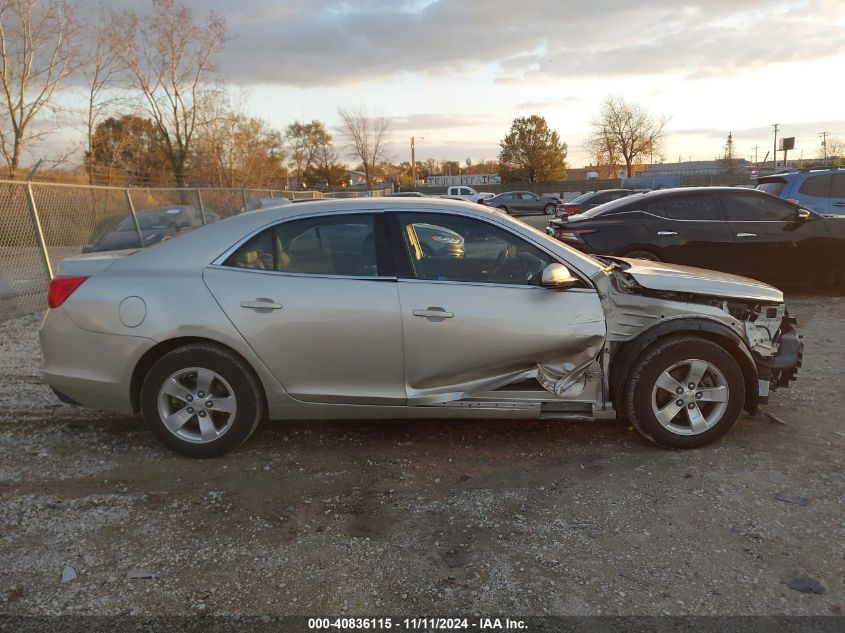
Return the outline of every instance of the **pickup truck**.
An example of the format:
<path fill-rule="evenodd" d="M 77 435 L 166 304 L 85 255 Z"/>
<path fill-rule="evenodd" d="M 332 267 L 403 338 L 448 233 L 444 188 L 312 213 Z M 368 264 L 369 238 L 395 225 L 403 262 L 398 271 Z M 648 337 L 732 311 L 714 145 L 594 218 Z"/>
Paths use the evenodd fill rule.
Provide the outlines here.
<path fill-rule="evenodd" d="M 452 198 L 460 198 L 468 201 L 480 203 L 483 200 L 491 197 L 495 194 L 488 192 L 479 192 L 471 187 L 465 186 L 452 186 L 448 187 L 446 195 L 441 197 Z"/>

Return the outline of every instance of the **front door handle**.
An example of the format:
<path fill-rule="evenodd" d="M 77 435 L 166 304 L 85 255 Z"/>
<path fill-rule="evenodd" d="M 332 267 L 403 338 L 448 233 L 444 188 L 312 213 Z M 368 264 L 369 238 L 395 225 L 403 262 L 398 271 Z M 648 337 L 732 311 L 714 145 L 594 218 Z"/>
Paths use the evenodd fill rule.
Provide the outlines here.
<path fill-rule="evenodd" d="M 250 300 L 241 301 L 240 306 L 247 309 L 254 309 L 277 310 L 283 307 L 280 303 L 275 303 L 272 299 L 266 298 L 259 298 L 249 301 Z"/>
<path fill-rule="evenodd" d="M 455 315 L 451 312 L 446 312 L 442 307 L 430 307 L 426 309 L 419 309 L 413 310 L 413 315 L 417 317 L 422 317 L 432 321 L 438 322 L 450 318 L 451 318 Z"/>
<path fill-rule="evenodd" d="M 833 203 L 833 206 L 840 207 L 845 207 L 845 202 L 837 202 Z"/>
<path fill-rule="evenodd" d="M 677 235 L 677 232 L 671 231 L 658 231 L 657 234 L 659 236 L 673 236 Z"/>
<path fill-rule="evenodd" d="M 758 236 L 756 235 L 758 234 L 741 232 L 736 234 L 736 237 L 741 238 L 754 238 Z"/>

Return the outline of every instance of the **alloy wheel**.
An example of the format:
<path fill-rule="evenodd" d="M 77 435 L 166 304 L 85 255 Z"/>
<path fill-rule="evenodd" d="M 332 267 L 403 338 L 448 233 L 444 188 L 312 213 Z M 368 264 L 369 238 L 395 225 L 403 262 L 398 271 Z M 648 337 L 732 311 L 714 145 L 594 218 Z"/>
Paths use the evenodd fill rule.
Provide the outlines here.
<path fill-rule="evenodd" d="M 721 419 L 727 409 L 730 393 L 727 381 L 723 373 L 712 363 L 699 359 L 687 359 L 671 366 L 659 375 L 653 387 L 651 398 L 652 411 L 660 424 L 670 432 L 680 435 L 697 435 L 705 432 L 714 427 Z"/>
<path fill-rule="evenodd" d="M 190 367 L 176 371 L 165 380 L 159 389 L 157 401 L 159 415 L 164 425 L 172 434 L 185 441 L 198 444 L 204 444 L 216 440 L 225 434 L 233 424 L 237 411 L 237 401 L 233 390 L 227 381 L 219 374 L 207 368 Z"/>

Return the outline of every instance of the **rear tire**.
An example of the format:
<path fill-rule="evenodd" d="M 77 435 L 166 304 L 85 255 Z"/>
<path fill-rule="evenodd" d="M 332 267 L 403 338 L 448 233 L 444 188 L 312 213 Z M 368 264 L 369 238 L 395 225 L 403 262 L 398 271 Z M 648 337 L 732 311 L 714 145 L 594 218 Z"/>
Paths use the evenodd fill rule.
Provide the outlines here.
<path fill-rule="evenodd" d="M 640 259 L 649 261 L 662 262 L 662 260 L 656 255 L 648 251 L 642 250 L 635 250 L 625 254 L 621 256 L 625 258 L 636 259 Z"/>
<path fill-rule="evenodd" d="M 745 382 L 739 364 L 729 352 L 715 342 L 696 337 L 672 337 L 655 343 L 644 351 L 634 364 L 624 392 L 623 409 L 634 426 L 644 437 L 663 447 L 684 449 L 705 446 L 724 436 L 735 424 L 743 408 L 745 400 Z"/>
<path fill-rule="evenodd" d="M 554 204 L 549 204 L 545 206 L 544 211 L 545 215 L 554 215 L 556 211 L 556 208 Z"/>
<path fill-rule="evenodd" d="M 171 450 L 187 457 L 204 458 L 219 456 L 237 447 L 247 440 L 265 415 L 266 406 L 262 388 L 251 367 L 240 357 L 224 348 L 211 344 L 193 344 L 178 348 L 166 354 L 153 365 L 145 377 L 141 390 L 141 411 L 148 427 L 157 438 Z"/>

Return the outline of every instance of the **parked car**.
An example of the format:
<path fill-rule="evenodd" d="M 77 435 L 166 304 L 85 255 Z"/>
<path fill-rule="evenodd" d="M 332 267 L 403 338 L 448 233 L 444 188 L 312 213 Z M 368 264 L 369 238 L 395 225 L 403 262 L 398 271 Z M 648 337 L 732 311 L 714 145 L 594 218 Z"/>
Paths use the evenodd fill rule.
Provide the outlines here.
<path fill-rule="evenodd" d="M 543 196 L 529 191 L 516 191 L 512 192 L 504 192 L 482 202 L 487 206 L 495 208 L 510 215 L 527 214 L 538 214 L 553 215 L 560 208 L 561 202 L 560 198 L 551 196 Z"/>
<path fill-rule="evenodd" d="M 283 197 L 271 197 L 267 198 L 257 198 L 247 199 L 245 206 L 240 209 L 240 212 L 247 212 L 262 209 L 271 208 L 293 204 L 290 199 Z"/>
<path fill-rule="evenodd" d="M 216 456 L 243 443 L 262 419 L 505 417 L 554 419 L 627 417 L 645 437 L 663 446 L 689 448 L 706 445 L 727 433 L 743 409 L 753 412 L 773 388 L 789 385 L 801 360 L 801 343 L 780 291 L 757 281 L 705 270 L 588 256 L 517 220 L 475 204 L 434 199 L 378 199 L 316 201 L 292 210 L 278 208 L 237 215 L 138 252 L 83 255 L 65 259 L 48 292 L 49 308 L 40 330 L 45 379 L 63 401 L 125 414 L 140 412 L 153 433 L 172 450 L 194 457 Z M 422 232 L 464 239 L 464 257 L 414 247 L 408 235 Z"/>
<path fill-rule="evenodd" d="M 171 238 L 183 232 L 203 225 L 203 213 L 205 217 L 205 223 L 212 223 L 219 220 L 219 216 L 207 208 L 202 211 L 197 207 L 186 205 L 173 206 L 149 209 L 137 212 L 137 227 L 131 215 L 123 219 L 114 230 L 103 233 L 96 237 L 92 244 L 82 247 L 82 253 L 138 248 L 142 246 L 139 236 L 139 229 L 144 246 L 149 246 Z"/>
<path fill-rule="evenodd" d="M 558 211 L 558 216 L 571 215 L 582 213 L 602 204 L 638 193 L 638 190 L 626 189 L 609 189 L 584 193 L 568 202 L 563 203 L 562 207 Z"/>
<path fill-rule="evenodd" d="M 845 168 L 831 168 L 798 171 L 759 177 L 757 189 L 789 200 L 821 214 L 834 214 L 841 215 L 845 214 Z"/>
<path fill-rule="evenodd" d="M 385 194 L 385 197 L 428 197 L 424 194 L 419 192 L 409 191 L 404 192 L 397 192 Z"/>
<path fill-rule="evenodd" d="M 547 229 L 548 233 L 586 253 L 612 255 L 710 268 L 779 284 L 842 284 L 845 273 L 845 219 L 824 217 L 787 200 L 757 190 L 725 187 L 700 187 L 655 191 L 610 202 L 578 215 L 552 220 Z"/>
<path fill-rule="evenodd" d="M 449 186 L 444 197 L 451 198 L 457 198 L 472 202 L 480 202 L 483 200 L 493 197 L 494 194 L 489 192 L 477 192 L 474 188 L 467 186 Z"/>

